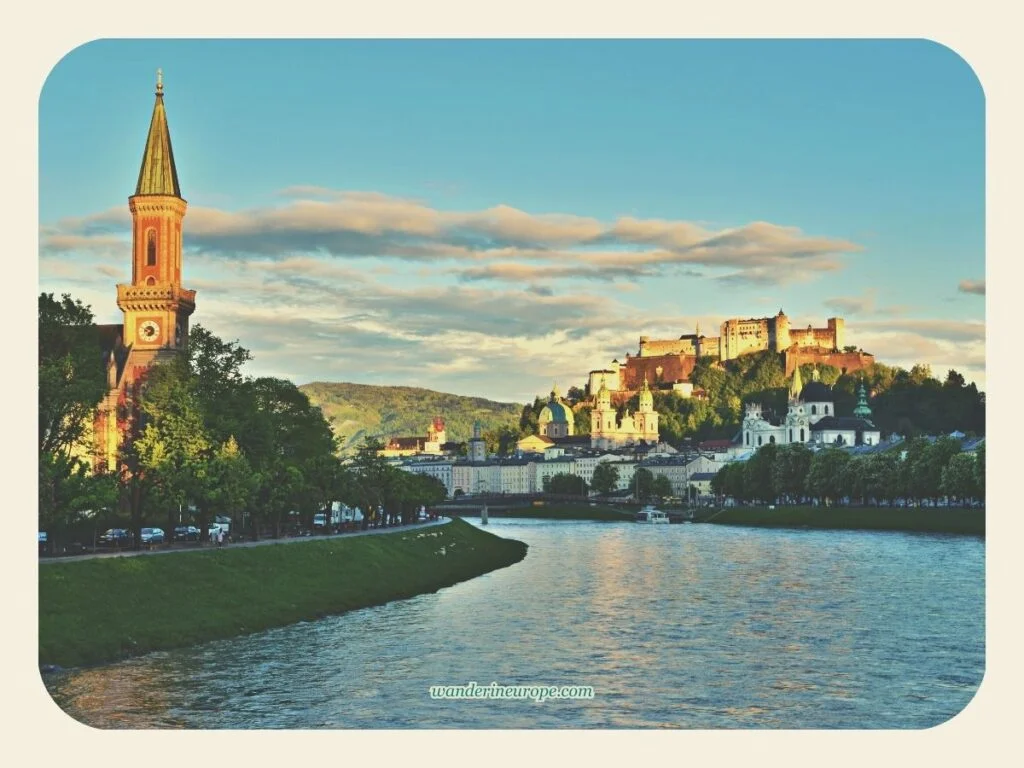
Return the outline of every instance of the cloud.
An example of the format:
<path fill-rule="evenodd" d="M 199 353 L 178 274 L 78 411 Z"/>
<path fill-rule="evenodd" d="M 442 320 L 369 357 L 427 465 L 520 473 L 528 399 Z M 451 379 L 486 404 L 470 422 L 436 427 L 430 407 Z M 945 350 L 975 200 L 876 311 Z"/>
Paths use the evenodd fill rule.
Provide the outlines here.
<path fill-rule="evenodd" d="M 955 342 L 984 342 L 986 334 L 984 323 L 979 321 L 959 321 L 939 319 L 900 319 L 850 322 L 847 327 L 850 334 L 862 332 L 880 334 L 915 334 L 928 339 Z"/>
<path fill-rule="evenodd" d="M 960 281 L 958 285 L 958 290 L 963 293 L 985 296 L 986 291 L 985 279 L 977 280 L 966 279 Z"/>
<path fill-rule="evenodd" d="M 838 297 L 827 299 L 822 302 L 826 308 L 843 316 L 871 315 L 882 316 L 894 316 L 906 314 L 910 308 L 905 305 L 895 305 L 879 306 L 877 299 L 877 289 L 868 289 L 862 296 Z"/>
<path fill-rule="evenodd" d="M 567 213 L 529 213 L 504 204 L 477 211 L 449 211 L 436 209 L 423 202 L 374 192 L 336 190 L 306 185 L 280 189 L 281 205 L 236 211 L 193 206 L 186 216 L 186 247 L 193 252 L 226 259 L 260 257 L 286 259 L 304 255 L 327 255 L 337 258 L 377 258 L 402 261 L 448 262 L 469 281 L 519 282 L 521 278 L 506 263 L 545 260 L 554 264 L 541 279 L 551 280 L 645 278 L 677 273 L 682 266 L 701 266 L 716 273 L 708 276 L 735 283 L 784 283 L 811 279 L 817 274 L 843 269 L 845 256 L 861 248 L 848 240 L 805 235 L 799 228 L 760 221 L 716 231 L 688 221 L 624 217 L 612 222 Z M 42 228 L 43 253 L 63 253 L 112 247 L 114 234 L 123 242 L 128 222 L 127 211 L 114 209 L 83 217 L 62 220 Z"/>

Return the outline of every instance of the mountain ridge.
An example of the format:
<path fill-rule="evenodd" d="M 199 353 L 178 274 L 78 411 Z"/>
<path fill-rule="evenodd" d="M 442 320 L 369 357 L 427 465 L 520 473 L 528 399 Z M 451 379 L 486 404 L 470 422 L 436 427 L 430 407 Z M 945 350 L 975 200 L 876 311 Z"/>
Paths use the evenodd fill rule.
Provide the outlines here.
<path fill-rule="evenodd" d="M 485 431 L 508 425 L 517 425 L 525 404 L 499 402 L 480 397 L 459 395 L 417 387 L 398 385 L 372 385 L 343 382 L 316 381 L 298 386 L 312 404 L 319 407 L 339 440 L 343 452 L 351 452 L 368 437 L 388 438 L 398 436 L 426 435 L 428 425 L 435 415 L 445 419 L 447 440 L 457 442 L 468 440 L 472 435 L 473 423 L 478 420 Z"/>

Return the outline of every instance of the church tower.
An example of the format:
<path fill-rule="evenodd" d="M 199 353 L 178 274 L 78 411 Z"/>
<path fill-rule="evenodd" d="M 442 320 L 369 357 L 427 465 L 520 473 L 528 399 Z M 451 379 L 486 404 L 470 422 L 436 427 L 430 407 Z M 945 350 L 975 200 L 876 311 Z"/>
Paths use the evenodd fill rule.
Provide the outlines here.
<path fill-rule="evenodd" d="M 125 318 L 112 348 L 106 350 L 107 393 L 97 407 L 94 422 L 94 470 L 108 472 L 117 471 L 124 442 L 129 436 L 133 399 L 146 372 L 154 365 L 170 359 L 187 348 L 188 321 L 195 308 L 195 291 L 182 288 L 182 222 L 187 205 L 181 196 L 164 106 L 162 74 L 158 69 L 155 102 L 135 193 L 128 201 L 132 219 L 131 283 L 117 285 L 117 304 Z"/>
<path fill-rule="evenodd" d="M 132 275 L 130 283 L 117 285 L 117 304 L 124 314 L 123 342 L 132 349 L 130 369 L 124 372 L 131 380 L 136 380 L 151 365 L 186 348 L 188 335 L 188 320 L 195 308 L 195 292 L 182 287 L 182 222 L 188 204 L 181 196 L 164 105 L 162 74 L 158 69 L 154 107 L 135 193 L 129 200 L 132 223 Z"/>

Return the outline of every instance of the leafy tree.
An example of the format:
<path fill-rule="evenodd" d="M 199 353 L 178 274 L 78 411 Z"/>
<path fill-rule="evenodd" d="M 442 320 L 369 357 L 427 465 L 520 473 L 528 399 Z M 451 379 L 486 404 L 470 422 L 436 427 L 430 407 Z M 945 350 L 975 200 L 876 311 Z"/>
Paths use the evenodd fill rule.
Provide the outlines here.
<path fill-rule="evenodd" d="M 850 460 L 850 455 L 841 449 L 835 448 L 828 448 L 814 453 L 806 482 L 806 488 L 809 494 L 826 501 L 837 499 L 843 495 L 843 473 L 846 465 Z"/>
<path fill-rule="evenodd" d="M 803 495 L 805 488 L 805 481 L 809 471 L 812 457 L 811 451 L 804 444 L 796 443 L 779 447 L 776 452 L 771 481 L 774 494 L 778 496 L 794 498 Z"/>
<path fill-rule="evenodd" d="M 750 459 L 745 462 L 744 483 L 746 492 L 750 497 L 764 501 L 774 501 L 776 494 L 774 486 L 775 463 L 779 447 L 772 442 L 758 449 Z"/>
<path fill-rule="evenodd" d="M 211 445 L 195 389 L 196 380 L 190 375 L 185 360 L 179 357 L 148 371 L 133 413 L 132 439 L 126 444 L 123 480 L 128 492 L 132 527 L 139 545 L 139 530 L 151 501 L 163 507 L 168 517 L 169 528 L 173 529 L 173 510 L 203 496 Z M 209 511 L 200 507 L 200 527 L 205 538 Z"/>
<path fill-rule="evenodd" d="M 985 444 L 983 441 L 976 451 L 975 473 L 974 480 L 975 487 L 979 498 L 983 501 L 985 500 L 986 473 L 985 458 Z"/>
<path fill-rule="evenodd" d="M 83 447 L 82 442 L 89 430 L 95 407 L 107 390 L 106 361 L 102 360 L 99 334 L 90 308 L 66 294 L 58 301 L 50 294 L 42 293 L 38 299 L 39 403 L 38 449 L 40 454 L 62 454 L 68 457 L 74 449 Z"/>
<path fill-rule="evenodd" d="M 915 498 L 937 498 L 942 492 L 941 487 L 943 474 L 952 457 L 962 451 L 958 440 L 948 437 L 942 437 L 925 446 L 913 459 L 911 466 L 911 488 Z"/>
<path fill-rule="evenodd" d="M 959 453 L 951 457 L 942 474 L 940 489 L 943 494 L 962 500 L 978 497 L 978 490 L 976 482 L 975 466 L 977 461 L 976 457 L 968 453 Z"/>
<path fill-rule="evenodd" d="M 587 487 L 585 481 L 581 477 L 564 473 L 559 473 L 550 477 L 550 480 L 548 484 L 549 492 L 553 494 L 566 495 L 582 496 L 586 494 Z"/>
<path fill-rule="evenodd" d="M 713 492 L 717 495 L 743 500 L 749 498 L 745 488 L 745 468 L 743 463 L 735 462 L 724 465 L 712 478 L 711 485 Z"/>
<path fill-rule="evenodd" d="M 634 495 L 639 501 L 646 501 L 653 495 L 654 475 L 650 470 L 644 467 L 639 467 L 635 470 L 631 485 Z"/>
<path fill-rule="evenodd" d="M 671 482 L 665 474 L 660 474 L 654 477 L 653 483 L 651 489 L 651 494 L 655 497 L 664 499 L 673 495 L 673 488 Z"/>
<path fill-rule="evenodd" d="M 594 470 L 591 483 L 591 487 L 597 494 L 606 495 L 611 493 L 618 487 L 619 475 L 619 469 L 614 463 L 602 461 L 598 463 Z"/>

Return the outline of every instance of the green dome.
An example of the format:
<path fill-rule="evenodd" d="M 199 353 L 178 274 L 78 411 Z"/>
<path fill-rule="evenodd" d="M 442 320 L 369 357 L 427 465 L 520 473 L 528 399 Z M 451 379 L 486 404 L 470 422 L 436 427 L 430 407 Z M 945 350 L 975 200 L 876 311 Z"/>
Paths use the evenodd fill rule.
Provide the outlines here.
<path fill-rule="evenodd" d="M 559 402 L 549 402 L 542 410 L 539 416 L 539 421 L 545 422 L 564 423 L 572 423 L 572 412 L 568 407 Z"/>

